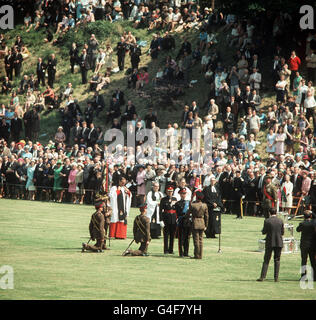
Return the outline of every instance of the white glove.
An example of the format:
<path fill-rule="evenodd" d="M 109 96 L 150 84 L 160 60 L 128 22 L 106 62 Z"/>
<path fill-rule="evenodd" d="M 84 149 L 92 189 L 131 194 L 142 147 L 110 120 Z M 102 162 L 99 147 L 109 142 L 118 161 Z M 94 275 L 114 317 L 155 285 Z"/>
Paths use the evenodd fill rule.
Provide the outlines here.
<path fill-rule="evenodd" d="M 245 198 L 245 195 L 244 195 L 240 198 L 243 199 Z"/>
<path fill-rule="evenodd" d="M 163 228 L 165 225 L 163 221 L 161 221 L 160 224 L 161 227 Z"/>

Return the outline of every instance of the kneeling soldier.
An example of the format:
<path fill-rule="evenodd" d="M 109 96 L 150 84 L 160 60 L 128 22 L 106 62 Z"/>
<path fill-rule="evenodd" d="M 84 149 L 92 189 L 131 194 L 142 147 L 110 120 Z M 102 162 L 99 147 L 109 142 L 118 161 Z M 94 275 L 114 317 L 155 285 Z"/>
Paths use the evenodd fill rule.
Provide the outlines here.
<path fill-rule="evenodd" d="M 136 243 L 141 243 L 141 244 L 138 250 L 129 250 L 125 251 L 124 256 L 128 255 L 137 256 L 148 256 L 147 251 L 150 240 L 151 240 L 150 235 L 150 219 L 146 216 L 147 210 L 147 206 L 148 205 L 144 204 L 140 206 L 140 215 L 136 216 L 135 220 L 134 221 L 133 229 L 134 239 Z"/>
<path fill-rule="evenodd" d="M 95 252 L 102 252 L 103 249 L 106 250 L 108 249 L 105 244 L 105 239 L 107 230 L 108 220 L 111 215 L 111 209 L 108 205 L 108 197 L 100 197 L 95 200 L 95 207 L 97 210 L 91 217 L 89 226 L 90 238 L 93 241 L 97 240 L 95 245 L 91 245 L 83 243 L 82 246 L 82 252 L 89 250 Z"/>

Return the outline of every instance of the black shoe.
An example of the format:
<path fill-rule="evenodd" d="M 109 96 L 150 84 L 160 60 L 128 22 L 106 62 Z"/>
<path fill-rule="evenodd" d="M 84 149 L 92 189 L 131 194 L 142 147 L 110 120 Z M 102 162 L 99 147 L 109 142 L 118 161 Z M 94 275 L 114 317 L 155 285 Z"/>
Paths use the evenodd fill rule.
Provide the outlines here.
<path fill-rule="evenodd" d="M 260 278 L 255 281 L 262 282 L 265 280 L 263 278 Z"/>
<path fill-rule="evenodd" d="M 279 280 L 280 279 L 276 278 L 275 277 L 274 282 L 279 282 Z"/>
<path fill-rule="evenodd" d="M 164 254 L 168 254 L 168 251 L 165 251 Z"/>
<path fill-rule="evenodd" d="M 170 254 L 174 254 L 173 250 L 172 252 L 167 252 Z"/>

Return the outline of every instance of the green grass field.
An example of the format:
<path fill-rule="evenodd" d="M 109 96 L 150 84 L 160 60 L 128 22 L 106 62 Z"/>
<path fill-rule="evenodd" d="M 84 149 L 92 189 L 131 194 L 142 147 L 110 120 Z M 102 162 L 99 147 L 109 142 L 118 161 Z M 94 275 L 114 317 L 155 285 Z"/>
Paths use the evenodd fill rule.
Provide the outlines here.
<path fill-rule="evenodd" d="M 94 253 L 81 253 L 81 243 L 88 240 L 88 226 L 90 218 L 95 209 L 91 206 L 84 206 L 24 201 L 6 200 L 1 199 L 0 204 L 0 265 L 11 265 L 14 270 L 14 290 L 0 290 L 0 299 L 174 299 L 315 299 L 315 290 L 301 289 L 298 281 L 300 274 L 300 254 L 283 254 L 281 258 L 280 283 L 273 283 L 273 262 L 271 260 L 266 282 L 260 283 L 255 281 L 259 276 L 264 253 L 257 252 L 263 222 L 263 218 L 246 217 L 242 220 L 236 220 L 234 216 L 224 215 L 222 221 L 222 253 L 218 254 L 218 239 L 204 239 L 204 255 L 203 260 L 180 258 L 176 255 L 163 255 L 163 239 L 154 239 L 149 246 L 150 257 L 122 257 L 121 255 L 132 239 L 132 221 L 138 210 L 133 208 L 129 217 L 128 236 L 127 240 L 111 240 L 111 250 L 100 254 Z M 193 243 L 191 239 L 190 252 L 193 255 Z M 133 248 L 138 248 L 134 243 Z"/>

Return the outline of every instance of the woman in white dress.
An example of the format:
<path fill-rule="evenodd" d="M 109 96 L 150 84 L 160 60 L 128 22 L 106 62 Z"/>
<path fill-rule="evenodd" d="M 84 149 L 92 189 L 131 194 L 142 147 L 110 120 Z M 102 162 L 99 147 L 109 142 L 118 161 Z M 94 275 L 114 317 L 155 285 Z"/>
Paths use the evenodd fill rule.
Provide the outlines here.
<path fill-rule="evenodd" d="M 96 59 L 96 64 L 95 73 L 98 73 L 103 65 L 105 64 L 105 54 L 102 48 L 100 48 Z"/>
<path fill-rule="evenodd" d="M 110 45 L 111 44 L 107 44 L 106 47 L 105 52 L 104 50 L 105 56 L 105 60 L 104 58 L 105 64 L 105 65 L 107 69 L 108 72 L 111 72 L 112 66 L 112 62 L 113 50 Z"/>
<path fill-rule="evenodd" d="M 292 197 L 293 189 L 293 184 L 290 180 L 290 177 L 287 173 L 285 176 L 285 180 L 282 185 L 281 188 L 281 201 L 283 210 L 289 211 L 288 212 L 288 214 L 290 214 L 292 205 L 293 203 L 293 195 Z"/>
<path fill-rule="evenodd" d="M 157 182 L 153 182 L 153 186 L 152 190 L 148 192 L 146 199 L 147 205 L 147 212 L 146 216 L 150 219 L 151 225 L 150 224 L 151 233 L 151 237 L 154 238 L 158 238 L 161 234 L 161 228 L 160 221 L 161 223 L 160 216 L 160 212 L 159 208 L 160 202 L 163 197 L 163 193 L 159 191 L 159 183 Z"/>

